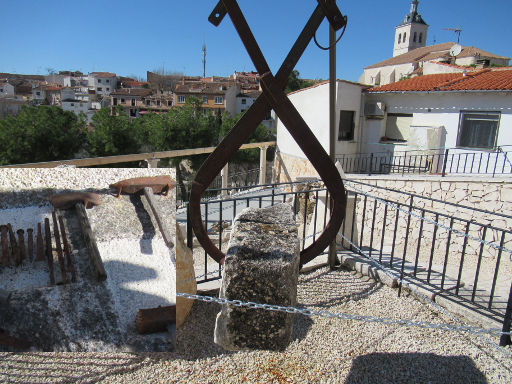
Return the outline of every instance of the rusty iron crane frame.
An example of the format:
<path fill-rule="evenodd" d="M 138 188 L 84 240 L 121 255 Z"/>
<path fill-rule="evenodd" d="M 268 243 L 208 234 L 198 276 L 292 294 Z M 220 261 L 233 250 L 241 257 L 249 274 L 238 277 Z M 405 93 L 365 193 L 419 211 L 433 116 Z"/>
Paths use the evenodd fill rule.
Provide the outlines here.
<path fill-rule="evenodd" d="M 345 216 L 346 202 L 346 192 L 340 175 L 329 156 L 288 98 L 284 93 L 284 88 L 293 69 L 312 39 L 325 16 L 334 30 L 339 30 L 346 25 L 346 17 L 341 14 L 334 0 L 317 0 L 318 4 L 310 18 L 275 76 L 271 72 L 267 63 L 236 0 L 220 0 L 208 20 L 217 27 L 225 15 L 229 15 L 247 51 L 261 78 L 262 93 L 218 146 L 201 166 L 191 187 L 189 202 L 191 224 L 198 241 L 209 255 L 220 264 L 224 263 L 225 255 L 210 239 L 202 220 L 200 206 L 201 196 L 224 166 L 249 137 L 270 110 L 274 110 L 321 177 L 330 193 L 332 205 L 330 220 L 322 234 L 308 247 L 301 252 L 301 265 L 310 261 L 326 249 L 335 238 Z"/>

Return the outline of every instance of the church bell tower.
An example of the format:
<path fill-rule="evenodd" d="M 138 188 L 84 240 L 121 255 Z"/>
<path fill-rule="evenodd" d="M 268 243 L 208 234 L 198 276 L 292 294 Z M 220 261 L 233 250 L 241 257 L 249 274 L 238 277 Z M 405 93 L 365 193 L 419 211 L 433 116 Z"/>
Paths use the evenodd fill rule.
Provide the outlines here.
<path fill-rule="evenodd" d="M 406 53 L 417 48 L 426 46 L 427 34 L 428 26 L 421 16 L 418 12 L 418 0 L 412 0 L 411 2 L 410 11 L 396 28 L 393 55 L 393 57 Z"/>

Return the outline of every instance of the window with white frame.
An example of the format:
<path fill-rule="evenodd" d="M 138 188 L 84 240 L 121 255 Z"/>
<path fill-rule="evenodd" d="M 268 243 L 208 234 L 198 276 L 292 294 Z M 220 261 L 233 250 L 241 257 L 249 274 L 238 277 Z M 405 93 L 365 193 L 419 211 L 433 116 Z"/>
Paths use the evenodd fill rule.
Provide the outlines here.
<path fill-rule="evenodd" d="M 186 96 L 179 95 L 178 98 L 178 103 L 185 103 L 186 98 L 184 97 Z"/>
<path fill-rule="evenodd" d="M 490 149 L 495 148 L 501 113 L 499 112 L 471 112 L 461 111 L 460 113 L 458 137 L 457 140 L 457 146 L 465 148 L 477 148 Z"/>
<path fill-rule="evenodd" d="M 241 101 L 241 104 L 245 105 L 246 104 L 246 100 L 244 97 Z"/>
<path fill-rule="evenodd" d="M 215 104 L 223 104 L 223 97 L 221 96 L 215 96 L 215 101 L 214 99 Z"/>
<path fill-rule="evenodd" d="M 413 119 L 413 114 L 388 113 L 387 117 L 385 134 L 386 140 L 400 142 L 405 142 L 409 139 L 410 127 L 412 123 Z"/>
<path fill-rule="evenodd" d="M 207 104 L 208 102 L 208 98 L 207 96 L 203 96 L 202 99 L 203 104 Z"/>
<path fill-rule="evenodd" d="M 135 106 L 136 104 L 136 100 L 135 99 L 131 99 L 131 106 Z"/>

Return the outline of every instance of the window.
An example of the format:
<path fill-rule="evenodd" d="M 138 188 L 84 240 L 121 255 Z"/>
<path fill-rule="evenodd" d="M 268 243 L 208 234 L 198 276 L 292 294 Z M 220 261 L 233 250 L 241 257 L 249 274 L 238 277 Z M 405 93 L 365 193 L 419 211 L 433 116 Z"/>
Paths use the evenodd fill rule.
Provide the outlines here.
<path fill-rule="evenodd" d="M 0 88 L 0 92 L 4 93 L 3 92 L 3 88 Z"/>
<path fill-rule="evenodd" d="M 124 104 L 125 103 L 125 99 L 123 98 L 121 98 L 121 103 Z"/>
<path fill-rule="evenodd" d="M 98 79 L 98 83 L 101 83 L 102 82 L 101 79 Z"/>
<path fill-rule="evenodd" d="M 246 104 L 246 100 L 244 97 L 241 101 L 241 104 L 245 105 Z"/>
<path fill-rule="evenodd" d="M 159 100 L 157 100 L 156 103 L 157 106 L 160 106 L 161 105 L 161 101 Z"/>
<path fill-rule="evenodd" d="M 74 103 L 69 104 L 73 107 L 74 105 Z"/>
<path fill-rule="evenodd" d="M 208 97 L 207 96 L 203 96 L 202 99 L 203 104 L 209 103 L 208 102 Z"/>
<path fill-rule="evenodd" d="M 457 143 L 457 147 L 478 148 L 486 148 L 490 149 L 495 147 L 497 134 L 500 120 L 500 112 L 480 112 L 476 113 L 472 112 L 460 112 L 459 129 Z"/>
<path fill-rule="evenodd" d="M 417 40 L 417 32 L 414 32 L 413 38 L 413 42 L 416 42 Z"/>
<path fill-rule="evenodd" d="M 340 113 L 339 127 L 338 136 L 338 141 L 348 141 L 354 139 L 354 127 L 355 129 L 354 119 L 355 111 L 347 111 L 341 110 Z"/>
<path fill-rule="evenodd" d="M 406 40 L 406 34 L 407 36 L 406 32 L 404 32 L 403 37 L 403 41 L 405 44 Z"/>
<path fill-rule="evenodd" d="M 118 103 L 117 100 L 118 102 L 117 98 L 113 98 L 113 104 L 115 107 Z"/>
<path fill-rule="evenodd" d="M 109 91 L 111 89 L 108 87 L 107 86 L 106 91 Z"/>
<path fill-rule="evenodd" d="M 102 87 L 98 87 L 97 90 L 98 91 L 102 91 Z"/>
<path fill-rule="evenodd" d="M 223 104 L 223 97 L 221 96 L 215 96 L 215 104 Z"/>
<path fill-rule="evenodd" d="M 136 104 L 136 100 L 135 99 L 131 99 L 131 106 L 135 106 Z"/>
<path fill-rule="evenodd" d="M 398 44 L 402 43 L 401 42 L 401 36 L 403 35 L 399 34 L 398 39 Z"/>
<path fill-rule="evenodd" d="M 150 106 L 151 102 L 148 98 L 146 101 L 146 106 Z"/>
<path fill-rule="evenodd" d="M 36 92 L 36 95 L 39 96 L 41 95 L 41 92 Z"/>
<path fill-rule="evenodd" d="M 184 97 L 186 96 L 179 95 L 178 98 L 178 103 L 185 103 L 186 98 Z"/>
<path fill-rule="evenodd" d="M 400 114 L 388 113 L 387 118 L 385 136 L 387 140 L 391 141 L 402 142 L 406 142 L 409 137 L 410 125 L 412 124 L 413 116 L 412 114 Z"/>
<path fill-rule="evenodd" d="M 423 35 L 421 32 L 419 35 L 419 43 L 422 43 Z"/>
<path fill-rule="evenodd" d="M 107 78 L 106 83 L 109 83 L 111 81 L 108 79 Z"/>
<path fill-rule="evenodd" d="M 172 101 L 170 100 L 168 100 L 167 104 L 168 106 L 172 106 Z"/>

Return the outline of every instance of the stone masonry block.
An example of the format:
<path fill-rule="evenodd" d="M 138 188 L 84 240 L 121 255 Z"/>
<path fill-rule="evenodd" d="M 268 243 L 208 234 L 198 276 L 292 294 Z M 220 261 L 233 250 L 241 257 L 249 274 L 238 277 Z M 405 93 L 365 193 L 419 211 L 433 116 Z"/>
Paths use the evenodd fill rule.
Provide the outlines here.
<path fill-rule="evenodd" d="M 264 304 L 272 304 L 284 306 L 295 306 L 300 259 L 298 234 L 292 207 L 287 204 L 280 204 L 275 206 L 261 209 L 245 208 L 235 220 L 226 256 L 224 273 L 220 296 L 232 300 L 249 301 Z M 293 314 L 229 305 L 223 305 L 217 317 L 214 338 L 215 343 L 228 350 L 244 350 L 251 349 L 284 350 L 291 341 L 293 321 Z"/>

